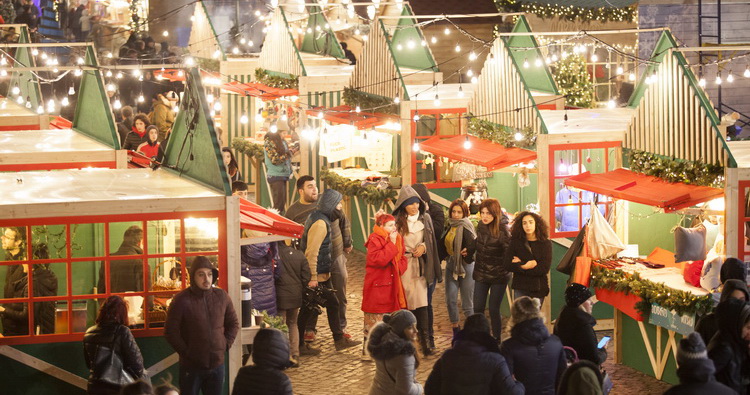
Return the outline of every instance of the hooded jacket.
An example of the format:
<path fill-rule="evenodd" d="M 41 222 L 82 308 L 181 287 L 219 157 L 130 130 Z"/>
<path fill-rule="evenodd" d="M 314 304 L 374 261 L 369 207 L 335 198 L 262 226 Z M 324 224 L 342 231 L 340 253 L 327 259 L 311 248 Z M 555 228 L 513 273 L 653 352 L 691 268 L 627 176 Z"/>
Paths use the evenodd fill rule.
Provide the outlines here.
<path fill-rule="evenodd" d="M 280 330 L 264 328 L 259 331 L 254 339 L 252 357 L 254 365 L 242 367 L 239 371 L 235 380 L 232 395 L 254 394 L 261 395 L 293 395 L 291 380 L 281 371 L 290 365 L 290 354 L 289 345 L 285 335 Z"/>
<path fill-rule="evenodd" d="M 196 270 L 203 268 L 215 269 L 208 260 L 197 257 L 190 268 L 190 275 L 191 283 L 190 287 L 176 294 L 168 310 L 164 333 L 166 339 L 180 356 L 180 364 L 190 370 L 206 370 L 216 368 L 224 363 L 225 353 L 231 346 L 239 330 L 239 325 L 233 304 L 226 291 L 213 287 L 207 291 L 199 288 L 194 280 Z"/>
<path fill-rule="evenodd" d="M 721 267 L 720 272 L 720 280 L 723 285 L 727 280 L 732 279 L 738 279 L 742 281 L 746 281 L 747 277 L 747 267 L 744 262 L 736 258 L 727 258 Z"/>
<path fill-rule="evenodd" d="M 306 221 L 304 231 L 301 240 L 301 248 L 304 252 L 310 266 L 310 270 L 313 278 L 319 281 L 326 281 L 330 276 L 332 260 L 331 251 L 331 225 L 334 213 L 338 204 L 342 199 L 342 195 L 337 191 L 330 189 L 326 189 L 323 194 L 319 197 L 317 209 L 311 213 Z"/>
<path fill-rule="evenodd" d="M 742 339 L 742 328 L 744 324 L 750 317 L 750 306 L 742 301 L 731 298 L 717 305 L 716 314 L 719 330 L 710 342 L 707 349 L 709 358 L 713 361 L 716 371 L 715 378 L 719 381 L 741 394 L 745 394 L 747 389 L 746 382 L 750 381 L 748 374 L 748 342 Z"/>
<path fill-rule="evenodd" d="M 715 368 L 713 362 L 707 358 L 703 358 L 681 364 L 677 369 L 677 373 L 680 383 L 672 387 L 663 394 L 666 395 L 703 395 L 707 394 L 716 395 L 732 395 L 737 393 L 735 391 L 723 384 L 716 381 L 714 376 L 715 372 Z"/>
<path fill-rule="evenodd" d="M 90 370 L 88 389 L 89 393 L 99 393 L 98 389 L 111 389 L 110 385 L 100 381 L 100 375 L 107 366 L 97 365 L 97 353 L 100 351 L 100 347 L 112 347 L 114 353 L 120 357 L 124 370 L 130 374 L 135 379 L 143 378 L 145 373 L 143 363 L 143 358 L 139 348 L 131 332 L 126 326 L 113 323 L 97 325 L 88 328 L 83 338 L 84 354 L 86 365 Z"/>
<path fill-rule="evenodd" d="M 499 237 L 493 237 L 489 227 L 480 221 L 477 227 L 475 266 L 473 274 L 473 280 L 491 284 L 498 283 L 507 283 L 510 278 L 510 273 L 505 266 L 504 255 L 510 239 L 509 233 Z M 501 227 L 505 226 L 501 221 Z"/>
<path fill-rule="evenodd" d="M 278 244 L 280 260 L 283 267 L 280 275 L 276 281 L 276 293 L 277 309 L 286 310 L 298 308 L 302 306 L 302 296 L 304 288 L 309 282 L 311 278 L 310 269 L 305 255 L 300 251 L 280 242 Z"/>
<path fill-rule="evenodd" d="M 442 207 L 438 204 L 431 201 L 428 189 L 424 184 L 417 183 L 412 185 L 412 188 L 427 205 L 427 211 L 431 218 L 436 237 L 439 237 L 442 233 L 445 227 L 445 214 Z"/>
<path fill-rule="evenodd" d="M 587 360 L 580 360 L 566 369 L 560 381 L 556 395 L 603 395 L 602 387 L 604 378 L 598 366 Z"/>
<path fill-rule="evenodd" d="M 591 315 L 577 307 L 564 306 L 554 326 L 554 334 L 559 337 L 563 345 L 574 349 L 580 359 L 588 360 L 600 366 L 607 359 L 607 353 L 606 349 L 601 349 L 597 347 L 598 343 L 594 329 L 597 320 Z"/>
<path fill-rule="evenodd" d="M 705 344 L 709 343 L 718 330 L 718 325 L 715 312 L 712 312 L 705 315 L 698 320 L 695 328 L 695 332 L 698 332 Z M 742 280 L 730 279 L 725 282 L 723 286 L 719 301 L 722 302 L 728 299 L 736 289 L 743 292 L 745 296 L 745 301 L 750 301 L 750 294 L 748 291 L 747 286 Z"/>
<path fill-rule="evenodd" d="M 435 364 L 425 384 L 425 395 L 453 395 L 470 394 L 481 395 L 486 394 L 521 395 L 525 393 L 524 385 L 514 379 L 505 359 L 500 353 L 496 339 L 484 332 L 462 330 L 458 333 L 452 348 L 446 351 Z"/>
<path fill-rule="evenodd" d="M 376 364 L 376 371 L 369 394 L 374 395 L 421 395 L 423 388 L 415 379 L 416 367 L 415 349 L 413 343 L 395 334 L 388 324 L 381 322 L 372 328 L 368 339 L 367 348 Z"/>
<path fill-rule="evenodd" d="M 276 315 L 276 298 L 275 279 L 277 271 L 275 267 L 279 259 L 277 247 L 277 243 L 274 242 L 270 243 L 260 243 L 241 246 L 241 275 L 252 281 L 252 302 L 253 308 L 259 311 L 265 311 L 270 315 Z"/>
<path fill-rule="evenodd" d="M 161 143 L 167 138 L 168 134 L 171 129 L 175 119 L 174 113 L 172 110 L 172 104 L 164 95 L 160 94 L 153 100 L 152 112 L 150 118 L 151 122 L 158 128 L 159 134 L 158 141 Z"/>
<path fill-rule="evenodd" d="M 430 214 L 426 212 L 427 205 L 411 186 L 403 186 L 397 199 L 393 213 L 394 217 L 398 218 L 401 212 L 405 210 L 405 202 L 409 199 L 414 197 L 419 198 L 419 220 L 423 222 L 424 226 L 424 241 L 426 248 L 425 254 L 420 257 L 421 273 L 425 278 L 428 285 L 435 281 L 442 282 L 442 270 L 437 245 L 437 238 Z"/>
<path fill-rule="evenodd" d="M 556 335 L 550 335 L 541 318 L 533 318 L 514 325 L 511 330 L 511 338 L 502 343 L 500 351 L 507 361 L 510 370 L 518 381 L 522 382 L 528 394 L 555 394 L 556 386 L 566 367 L 566 361 L 562 343 Z"/>

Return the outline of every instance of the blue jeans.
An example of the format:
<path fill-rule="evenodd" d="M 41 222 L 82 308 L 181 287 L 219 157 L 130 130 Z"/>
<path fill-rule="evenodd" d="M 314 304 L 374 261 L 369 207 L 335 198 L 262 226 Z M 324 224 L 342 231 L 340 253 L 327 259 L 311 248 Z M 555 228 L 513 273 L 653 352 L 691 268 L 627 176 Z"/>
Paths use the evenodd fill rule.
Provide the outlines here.
<path fill-rule="evenodd" d="M 198 395 L 201 390 L 203 395 L 222 395 L 225 377 L 225 365 L 223 364 L 213 369 L 207 370 L 199 370 L 187 369 L 181 365 L 179 371 L 179 381 L 180 393 L 184 395 Z"/>
<path fill-rule="evenodd" d="M 524 291 L 520 290 L 514 289 L 514 299 L 517 299 L 523 296 L 529 296 L 530 298 L 534 298 L 534 297 L 527 294 Z M 540 301 L 540 309 L 543 304 L 545 297 L 537 297 Z"/>
<path fill-rule="evenodd" d="M 490 321 L 492 329 L 492 334 L 497 340 L 501 340 L 502 328 L 502 323 L 501 306 L 506 290 L 508 283 L 508 279 L 503 282 L 495 283 L 487 283 L 476 281 L 474 289 L 474 313 L 484 314 L 485 307 L 487 303 L 488 292 L 489 294 L 489 309 Z"/>
<path fill-rule="evenodd" d="M 470 264 L 457 263 L 463 265 L 465 272 L 465 276 L 457 279 L 453 279 L 453 271 L 450 266 L 446 267 L 445 274 L 445 294 L 448 312 L 451 323 L 459 323 L 458 300 L 458 294 L 460 289 L 462 309 L 466 318 L 474 312 L 473 304 L 474 282 L 472 276 L 474 268 L 474 262 Z"/>

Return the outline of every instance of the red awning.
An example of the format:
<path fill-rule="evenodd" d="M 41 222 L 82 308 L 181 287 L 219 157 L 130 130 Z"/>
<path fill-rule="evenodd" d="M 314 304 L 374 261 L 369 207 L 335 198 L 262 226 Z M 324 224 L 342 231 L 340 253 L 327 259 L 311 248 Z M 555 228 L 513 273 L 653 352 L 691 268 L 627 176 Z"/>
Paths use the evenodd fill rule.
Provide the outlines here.
<path fill-rule="evenodd" d="M 634 202 L 662 208 L 667 212 L 671 212 L 722 197 L 724 193 L 722 189 L 703 186 L 699 186 L 682 183 L 670 183 L 657 177 L 640 174 L 621 168 L 606 173 L 594 174 L 587 172 L 565 179 L 565 185 Z"/>
<path fill-rule="evenodd" d="M 318 118 L 321 112 L 323 113 L 323 119 L 334 124 L 343 124 L 352 125 L 361 130 L 383 125 L 389 122 L 398 122 L 397 117 L 390 114 L 357 112 L 350 106 L 343 105 L 330 108 L 315 108 L 307 111 L 307 115 Z"/>
<path fill-rule="evenodd" d="M 275 100 L 282 97 L 295 96 L 299 96 L 299 91 L 296 89 L 284 89 L 271 87 L 260 83 L 242 83 L 234 81 L 222 85 L 222 89 L 246 96 L 251 96 L 259 98 L 263 100 Z"/>
<path fill-rule="evenodd" d="M 471 144 L 471 148 L 467 149 L 463 147 L 467 139 L 467 135 L 461 135 L 450 138 L 443 138 L 435 137 L 420 143 L 420 150 L 450 159 L 481 166 L 486 167 L 489 171 L 506 167 L 516 164 L 525 162 L 529 162 L 536 159 L 536 152 L 525 149 L 517 148 L 507 148 L 502 145 L 483 139 L 469 135 L 468 139 Z"/>
<path fill-rule="evenodd" d="M 241 229 L 255 230 L 292 238 L 301 238 L 304 229 L 304 226 L 297 223 L 247 200 L 240 198 L 240 225 Z"/>

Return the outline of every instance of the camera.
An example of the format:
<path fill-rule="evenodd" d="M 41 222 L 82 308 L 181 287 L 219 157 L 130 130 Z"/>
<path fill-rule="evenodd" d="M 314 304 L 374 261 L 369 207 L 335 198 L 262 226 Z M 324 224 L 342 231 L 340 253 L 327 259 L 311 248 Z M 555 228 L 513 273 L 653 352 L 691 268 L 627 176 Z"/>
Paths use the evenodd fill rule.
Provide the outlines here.
<path fill-rule="evenodd" d="M 322 314 L 322 310 L 321 306 L 325 305 L 326 301 L 323 290 L 319 287 L 312 288 L 308 286 L 303 290 L 303 306 L 319 315 Z"/>

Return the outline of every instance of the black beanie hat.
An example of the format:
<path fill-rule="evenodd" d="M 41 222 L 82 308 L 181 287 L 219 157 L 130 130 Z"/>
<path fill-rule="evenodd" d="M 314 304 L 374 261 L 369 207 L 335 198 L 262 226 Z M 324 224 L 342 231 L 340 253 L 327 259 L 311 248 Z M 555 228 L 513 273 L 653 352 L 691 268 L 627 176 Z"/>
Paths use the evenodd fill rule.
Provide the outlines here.
<path fill-rule="evenodd" d="M 706 359 L 708 358 L 707 351 L 704 341 L 696 331 L 686 337 L 680 340 L 676 356 L 677 362 L 679 366 Z"/>
<path fill-rule="evenodd" d="M 567 306 L 572 307 L 578 307 L 592 296 L 592 294 L 588 287 L 577 283 L 572 283 L 565 289 L 565 301 Z"/>

